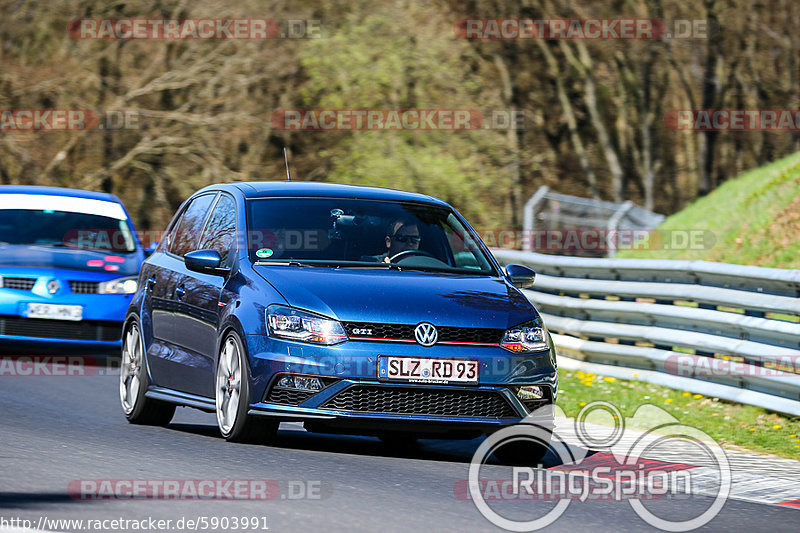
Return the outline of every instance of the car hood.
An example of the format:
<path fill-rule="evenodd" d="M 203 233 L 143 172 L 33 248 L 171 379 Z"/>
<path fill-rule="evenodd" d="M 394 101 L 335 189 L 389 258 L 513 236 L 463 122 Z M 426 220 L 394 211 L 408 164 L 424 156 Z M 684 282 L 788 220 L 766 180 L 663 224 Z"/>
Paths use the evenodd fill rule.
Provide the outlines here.
<path fill-rule="evenodd" d="M 495 328 L 508 328 L 537 316 L 532 304 L 515 288 L 507 284 L 501 277 L 469 276 L 422 272 L 348 269 L 338 269 L 322 267 L 254 266 L 255 271 L 271 284 L 287 301 L 290 305 L 344 321 L 414 324 L 425 321 L 444 326 Z"/>
<path fill-rule="evenodd" d="M 114 273 L 120 276 L 128 276 L 138 274 L 142 257 L 140 252 L 129 254 L 117 254 L 99 251 L 32 245 L 20 245 L 0 244 L 0 267 L 26 267 L 58 269 L 81 270 L 93 272 Z"/>

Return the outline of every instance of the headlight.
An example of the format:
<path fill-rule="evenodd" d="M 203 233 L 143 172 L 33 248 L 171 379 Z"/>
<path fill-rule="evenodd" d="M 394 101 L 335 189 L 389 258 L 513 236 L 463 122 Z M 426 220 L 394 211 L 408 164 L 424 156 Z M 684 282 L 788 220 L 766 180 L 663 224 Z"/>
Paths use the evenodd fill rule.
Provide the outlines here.
<path fill-rule="evenodd" d="M 98 287 L 98 293 L 103 294 L 132 294 L 136 292 L 138 285 L 136 277 L 128 277 L 124 278 L 120 278 L 100 283 Z"/>
<path fill-rule="evenodd" d="M 342 325 L 337 321 L 329 319 L 301 310 L 279 305 L 272 305 L 267 310 L 267 323 L 269 334 L 274 337 L 317 344 L 330 345 L 337 344 L 349 340 Z"/>
<path fill-rule="evenodd" d="M 528 353 L 545 351 L 551 348 L 549 335 L 546 329 L 539 320 L 533 320 L 508 329 L 505 333 L 500 345 L 505 349 L 515 353 Z"/>

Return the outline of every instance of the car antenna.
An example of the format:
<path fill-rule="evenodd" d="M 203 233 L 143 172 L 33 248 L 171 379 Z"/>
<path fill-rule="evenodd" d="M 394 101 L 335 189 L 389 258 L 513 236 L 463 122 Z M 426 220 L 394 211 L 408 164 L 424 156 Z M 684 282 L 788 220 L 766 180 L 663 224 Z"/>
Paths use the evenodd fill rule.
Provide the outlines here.
<path fill-rule="evenodd" d="M 286 147 L 284 147 L 283 150 L 285 161 L 287 179 L 290 183 L 291 179 L 289 167 L 288 155 Z"/>

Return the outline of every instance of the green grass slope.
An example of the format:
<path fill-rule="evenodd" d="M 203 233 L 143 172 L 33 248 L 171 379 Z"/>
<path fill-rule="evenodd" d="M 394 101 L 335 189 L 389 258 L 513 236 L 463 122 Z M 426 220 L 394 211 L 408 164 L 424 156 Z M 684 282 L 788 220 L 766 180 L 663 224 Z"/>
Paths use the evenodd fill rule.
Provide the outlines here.
<path fill-rule="evenodd" d="M 725 183 L 708 195 L 698 200 L 683 210 L 667 218 L 658 228 L 664 236 L 664 242 L 670 243 L 669 231 L 681 232 L 700 230 L 713 233 L 713 243 L 709 246 L 665 248 L 621 251 L 616 256 L 622 258 L 635 258 L 707 260 L 739 264 L 786 268 L 800 268 L 800 152 L 753 170 Z M 655 243 L 661 239 L 650 239 Z"/>

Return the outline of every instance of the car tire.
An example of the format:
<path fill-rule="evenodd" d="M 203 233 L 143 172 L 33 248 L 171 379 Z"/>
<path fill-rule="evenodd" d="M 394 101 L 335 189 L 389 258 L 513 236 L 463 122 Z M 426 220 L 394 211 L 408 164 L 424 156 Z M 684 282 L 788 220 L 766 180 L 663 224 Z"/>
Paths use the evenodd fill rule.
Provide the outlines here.
<path fill-rule="evenodd" d="M 215 375 L 215 399 L 217 422 L 221 434 L 228 442 L 253 443 L 263 443 L 272 439 L 277 432 L 279 421 L 263 417 L 248 415 L 249 406 L 251 402 L 250 375 L 248 362 L 241 339 L 235 332 L 229 331 L 220 345 Z"/>
<path fill-rule="evenodd" d="M 538 439 L 536 441 L 530 440 L 521 440 L 503 444 L 492 452 L 496 460 L 504 465 L 513 466 L 537 466 L 542 464 L 542 460 L 550 448 L 550 439 L 548 435 L 546 443 Z"/>
<path fill-rule="evenodd" d="M 417 438 L 413 433 L 395 432 L 387 432 L 379 435 L 379 438 L 387 449 L 394 451 L 401 452 L 413 450 L 417 446 L 418 442 Z"/>
<path fill-rule="evenodd" d="M 124 330 L 122 342 L 122 358 L 120 368 L 120 400 L 123 412 L 130 423 L 147 425 L 166 426 L 172 419 L 175 413 L 176 405 L 148 398 L 144 395 L 150 385 L 144 351 L 144 345 L 140 329 L 136 320 L 131 320 Z"/>

